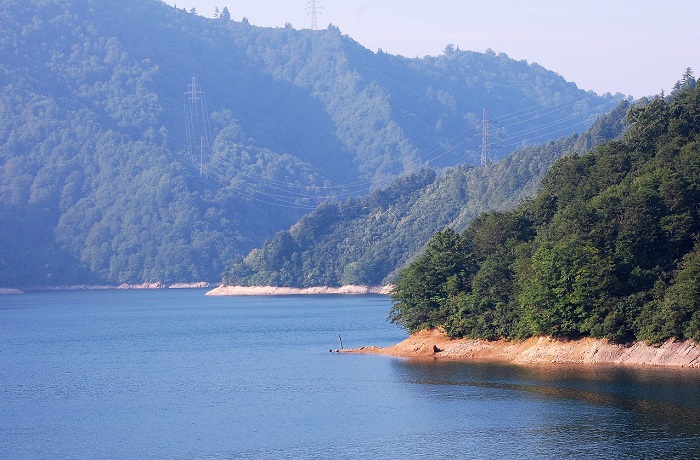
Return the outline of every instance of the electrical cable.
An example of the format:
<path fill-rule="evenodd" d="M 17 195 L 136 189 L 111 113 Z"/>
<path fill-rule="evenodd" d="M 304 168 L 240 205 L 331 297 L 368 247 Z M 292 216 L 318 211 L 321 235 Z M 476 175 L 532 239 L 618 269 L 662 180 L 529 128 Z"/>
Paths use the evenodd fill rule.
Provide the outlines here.
<path fill-rule="evenodd" d="M 314 209 L 320 202 L 328 200 L 339 200 L 362 193 L 366 193 L 368 189 L 393 181 L 394 176 L 387 176 L 382 179 L 366 179 L 342 184 L 306 185 L 278 179 L 249 170 L 249 166 L 230 157 L 223 156 L 224 152 L 214 153 L 212 132 L 209 122 L 208 111 L 205 94 L 193 79 L 188 91 L 184 93 L 185 103 L 185 116 L 188 156 L 195 165 L 199 165 L 200 173 L 205 173 L 223 187 L 232 187 L 247 198 L 267 204 L 291 208 Z M 544 107 L 540 104 L 515 111 L 493 118 L 492 123 L 499 124 L 508 121 L 513 123 L 499 127 L 498 131 L 502 132 L 510 128 L 568 109 L 580 103 L 585 102 L 598 96 L 588 93 L 581 93 L 580 97 L 570 98 L 560 103 Z M 436 148 L 420 157 L 419 161 L 410 161 L 409 166 L 414 169 L 426 166 L 456 151 L 481 135 L 472 128 L 462 131 Z M 507 137 L 523 137 L 600 110 L 606 104 L 602 103 L 540 125 L 529 127 L 513 133 L 507 133 Z M 529 140 L 547 137 L 583 124 L 582 120 L 564 127 L 560 126 L 533 137 Z M 197 149 L 196 132 L 201 132 L 200 143 L 200 159 L 198 163 L 193 153 Z M 504 147 L 508 148 L 522 145 L 525 140 L 521 139 Z M 307 200 L 316 204 L 304 204 L 299 201 Z M 475 151 L 479 146 L 475 146 L 469 150 Z M 208 161 L 204 162 L 205 152 Z"/>

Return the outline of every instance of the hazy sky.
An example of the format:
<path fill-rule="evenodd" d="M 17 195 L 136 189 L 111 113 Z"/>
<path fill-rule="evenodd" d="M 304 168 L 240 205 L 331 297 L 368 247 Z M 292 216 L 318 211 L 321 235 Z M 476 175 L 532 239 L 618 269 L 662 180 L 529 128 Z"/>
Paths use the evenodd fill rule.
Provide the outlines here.
<path fill-rule="evenodd" d="M 636 97 L 658 94 L 662 90 L 669 91 L 688 66 L 700 77 L 700 0 L 373 0 L 320 0 L 319 29 L 332 24 L 367 48 L 410 57 L 441 54 L 449 43 L 466 50 L 503 52 L 515 59 L 535 62 L 561 75 L 586 90 L 592 90 L 600 94 L 621 92 Z M 310 28 L 309 0 L 167 0 L 166 3 L 190 10 L 193 6 L 199 15 L 212 17 L 216 8 L 227 7 L 233 19 L 239 21 L 245 16 L 253 26 L 280 27 L 289 22 L 297 29 Z"/>

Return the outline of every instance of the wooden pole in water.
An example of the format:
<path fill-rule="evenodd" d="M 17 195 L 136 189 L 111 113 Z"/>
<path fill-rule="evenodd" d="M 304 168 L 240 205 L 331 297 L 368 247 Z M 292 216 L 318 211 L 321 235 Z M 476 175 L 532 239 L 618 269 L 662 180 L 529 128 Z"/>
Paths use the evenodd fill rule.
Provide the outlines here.
<path fill-rule="evenodd" d="M 339 335 L 340 347 L 341 351 L 343 348 L 342 337 Z"/>

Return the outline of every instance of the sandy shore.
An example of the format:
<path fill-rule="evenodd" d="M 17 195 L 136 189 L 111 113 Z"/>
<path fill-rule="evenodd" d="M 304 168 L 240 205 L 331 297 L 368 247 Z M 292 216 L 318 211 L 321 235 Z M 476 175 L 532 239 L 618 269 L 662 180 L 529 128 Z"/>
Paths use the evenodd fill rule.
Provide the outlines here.
<path fill-rule="evenodd" d="M 332 294 L 379 294 L 388 295 L 391 290 L 391 286 L 365 286 L 347 285 L 340 287 L 332 287 L 324 286 L 304 288 L 279 287 L 271 286 L 220 286 L 206 293 L 206 295 L 217 296 L 253 296 L 276 295 L 309 295 Z"/>
<path fill-rule="evenodd" d="M 549 363 L 572 364 L 603 364 L 688 367 L 700 368 L 700 345 L 690 340 L 680 341 L 670 340 L 658 347 L 649 346 L 640 342 L 624 345 L 612 343 L 607 340 L 587 338 L 577 340 L 563 341 L 550 338 L 533 338 L 522 341 L 492 341 L 467 339 L 450 340 L 437 330 L 416 332 L 401 343 L 386 348 L 368 347 L 345 351 L 357 353 L 370 353 L 413 358 L 448 360 L 489 360 L 517 364 L 540 364 Z"/>

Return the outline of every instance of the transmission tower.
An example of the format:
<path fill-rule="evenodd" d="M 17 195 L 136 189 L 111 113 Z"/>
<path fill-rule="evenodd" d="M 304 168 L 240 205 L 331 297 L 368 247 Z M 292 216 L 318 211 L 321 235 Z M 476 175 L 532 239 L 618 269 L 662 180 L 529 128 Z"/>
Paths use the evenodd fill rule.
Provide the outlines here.
<path fill-rule="evenodd" d="M 323 8 L 320 4 L 320 0 L 309 0 L 309 7 L 306 8 L 307 14 L 311 14 L 311 30 L 318 30 L 318 23 L 317 18 Z"/>
<path fill-rule="evenodd" d="M 188 85 L 188 89 L 184 94 L 187 147 L 191 159 L 199 164 L 200 175 L 204 174 L 204 167 L 205 161 L 209 156 L 213 144 L 211 130 L 209 124 L 208 111 L 205 93 L 201 90 L 201 86 L 196 83 L 195 77 L 192 77 L 192 83 Z"/>
<path fill-rule="evenodd" d="M 482 133 L 481 161 L 481 166 L 487 165 L 492 163 L 492 156 L 491 152 L 492 148 L 490 137 L 489 128 L 490 130 L 490 124 L 488 116 L 488 109 L 486 106 L 483 110 Z"/>

